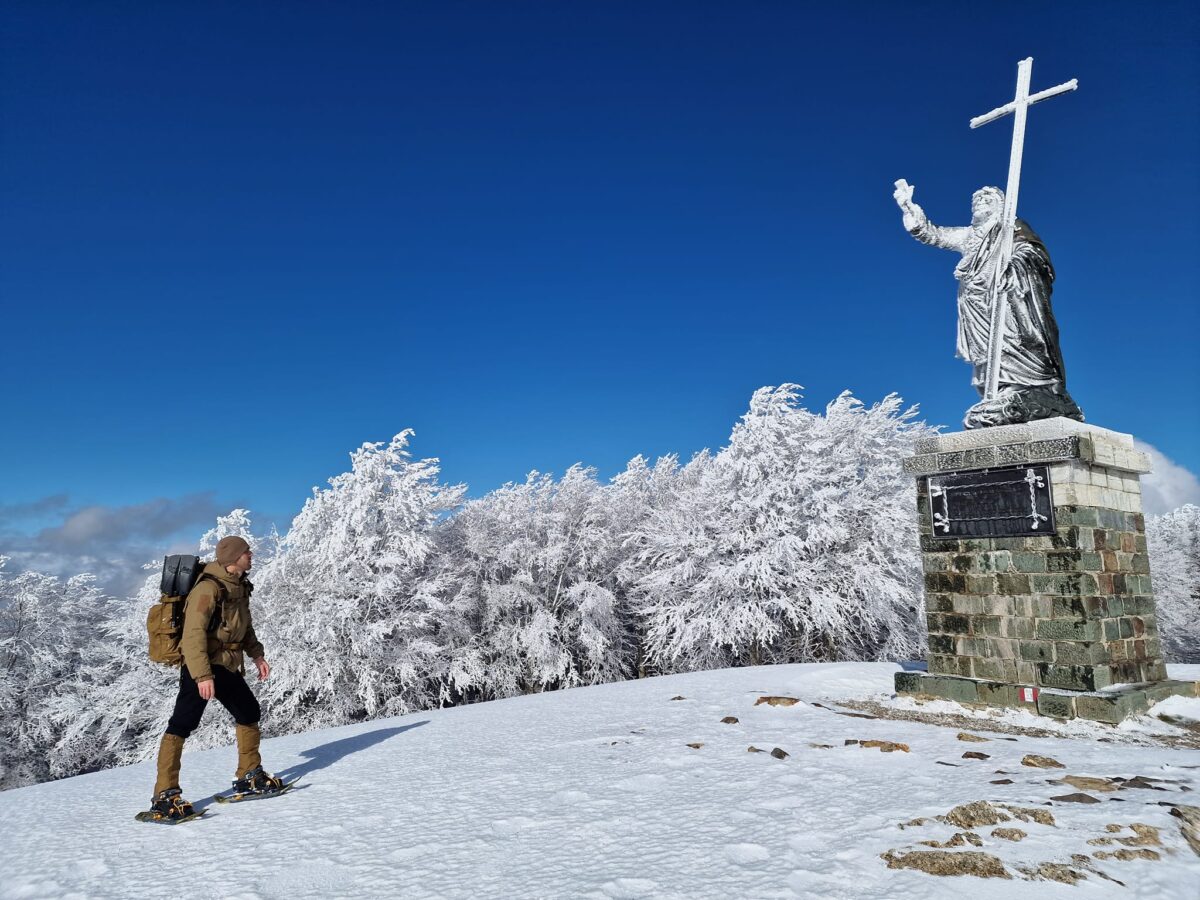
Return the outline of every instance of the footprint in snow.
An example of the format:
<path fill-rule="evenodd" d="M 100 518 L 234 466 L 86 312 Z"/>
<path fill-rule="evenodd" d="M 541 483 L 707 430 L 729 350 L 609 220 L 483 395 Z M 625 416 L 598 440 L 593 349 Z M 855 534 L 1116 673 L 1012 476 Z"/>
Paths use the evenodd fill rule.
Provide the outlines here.
<path fill-rule="evenodd" d="M 657 892 L 658 884 L 650 879 L 632 878 L 618 878 L 604 884 L 601 889 L 606 896 L 618 900 L 627 900 L 627 898 L 637 898 L 651 896 Z"/>
<path fill-rule="evenodd" d="M 824 835 L 820 835 L 809 832 L 802 832 L 791 836 L 788 840 L 788 844 L 791 850 L 800 853 L 807 853 L 818 851 L 825 855 L 828 849 L 828 840 Z"/>
<path fill-rule="evenodd" d="M 725 855 L 732 862 L 738 865 L 751 865 L 768 860 L 770 855 L 767 849 L 761 845 L 750 843 L 729 844 L 725 848 Z"/>
<path fill-rule="evenodd" d="M 666 777 L 656 773 L 643 773 L 614 783 L 613 787 L 620 790 L 641 791 L 658 787 L 666 781 Z"/>
<path fill-rule="evenodd" d="M 689 751 L 688 755 L 682 755 L 670 756 L 661 758 L 661 762 L 663 766 L 669 769 L 693 769 L 705 766 L 705 758 L 693 751 Z"/>
<path fill-rule="evenodd" d="M 421 857 L 430 853 L 434 850 L 434 846 L 430 844 L 418 844 L 409 847 L 399 848 L 387 854 L 387 858 L 394 862 L 404 862 Z"/>
<path fill-rule="evenodd" d="M 107 864 L 103 859 L 93 858 L 85 858 L 76 861 L 72 867 L 76 875 L 86 878 L 100 878 L 110 874 L 111 870 Z"/>
<path fill-rule="evenodd" d="M 514 834 L 527 829 L 535 827 L 539 824 L 536 820 L 525 817 L 514 817 L 512 818 L 493 821 L 491 825 L 493 832 L 503 835 Z"/>
<path fill-rule="evenodd" d="M 590 799 L 590 795 L 585 792 L 573 790 L 563 790 L 554 794 L 552 798 L 554 802 L 562 804 L 577 804 L 586 802 Z"/>
<path fill-rule="evenodd" d="M 805 796 L 793 794 L 785 794 L 783 795 L 762 800 L 757 803 L 758 808 L 774 811 L 802 808 L 811 805 L 811 798 Z"/>

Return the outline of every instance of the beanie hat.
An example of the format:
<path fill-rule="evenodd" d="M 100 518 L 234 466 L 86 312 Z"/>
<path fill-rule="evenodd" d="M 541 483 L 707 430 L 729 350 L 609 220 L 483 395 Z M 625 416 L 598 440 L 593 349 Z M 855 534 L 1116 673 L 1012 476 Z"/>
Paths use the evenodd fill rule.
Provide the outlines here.
<path fill-rule="evenodd" d="M 216 562 L 224 567 L 234 564 L 243 553 L 250 549 L 249 545 L 241 536 L 227 536 L 218 541 L 216 548 Z"/>

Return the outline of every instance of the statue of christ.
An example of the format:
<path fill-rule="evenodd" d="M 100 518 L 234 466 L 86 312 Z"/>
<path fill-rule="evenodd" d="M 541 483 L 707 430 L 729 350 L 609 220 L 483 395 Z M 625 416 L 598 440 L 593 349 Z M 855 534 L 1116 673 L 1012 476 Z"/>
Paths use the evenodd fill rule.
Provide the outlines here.
<path fill-rule="evenodd" d="M 1001 273 L 995 272 L 1004 254 L 1002 246 L 1004 195 L 997 187 L 983 187 L 972 198 L 972 224 L 946 228 L 931 223 L 920 206 L 913 202 L 913 187 L 902 180 L 897 182 L 894 197 L 903 212 L 903 225 L 918 241 L 962 254 L 954 272 L 958 285 L 957 355 L 973 366 L 972 382 L 983 399 L 968 410 L 963 425 L 969 429 L 1063 416 L 1083 421 L 1082 412 L 1067 392 L 1065 370 L 1050 298 L 1055 275 L 1046 247 L 1025 221 L 1017 219 L 1012 234 L 1012 250 Z M 1000 339 L 997 394 L 989 398 L 986 387 L 993 303 L 996 291 L 1007 312 Z"/>

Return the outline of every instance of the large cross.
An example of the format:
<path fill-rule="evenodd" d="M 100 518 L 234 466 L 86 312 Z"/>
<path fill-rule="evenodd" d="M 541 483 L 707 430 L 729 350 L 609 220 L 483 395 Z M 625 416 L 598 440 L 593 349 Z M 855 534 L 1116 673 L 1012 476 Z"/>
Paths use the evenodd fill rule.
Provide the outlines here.
<path fill-rule="evenodd" d="M 985 399 L 994 399 L 998 392 L 1001 356 L 1006 320 L 1006 307 L 1002 290 L 1003 277 L 1011 258 L 1014 234 L 1026 119 L 1028 107 L 1061 93 L 1074 90 L 1079 86 L 1075 79 L 1030 96 L 1029 91 L 1033 58 L 1029 57 L 1018 63 L 1016 97 L 1010 102 L 970 121 L 970 127 L 973 129 L 1010 114 L 1015 116 L 1007 186 L 1004 203 L 1002 241 L 993 281 Z"/>

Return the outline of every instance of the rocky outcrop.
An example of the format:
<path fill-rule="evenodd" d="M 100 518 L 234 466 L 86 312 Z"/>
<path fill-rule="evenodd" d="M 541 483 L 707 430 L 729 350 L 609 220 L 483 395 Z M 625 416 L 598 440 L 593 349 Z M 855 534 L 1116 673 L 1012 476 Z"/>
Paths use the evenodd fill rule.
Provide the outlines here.
<path fill-rule="evenodd" d="M 992 855 L 978 851 L 951 852 L 943 850 L 915 850 L 905 853 L 890 851 L 880 855 L 890 869 L 912 869 L 939 876 L 957 876 L 968 875 L 985 878 L 1011 879 L 1011 875 L 1006 869 L 1000 859 Z"/>

